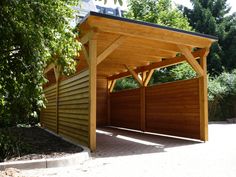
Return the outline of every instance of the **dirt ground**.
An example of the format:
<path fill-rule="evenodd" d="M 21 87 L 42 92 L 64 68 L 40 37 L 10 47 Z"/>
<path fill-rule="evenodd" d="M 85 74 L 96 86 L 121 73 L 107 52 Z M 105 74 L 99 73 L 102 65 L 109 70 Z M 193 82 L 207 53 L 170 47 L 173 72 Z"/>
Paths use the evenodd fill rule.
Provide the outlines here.
<path fill-rule="evenodd" d="M 83 151 L 83 149 L 68 142 L 38 127 L 28 127 L 30 128 L 22 127 L 15 127 L 17 128 L 12 128 L 12 133 L 20 137 L 21 141 L 23 141 L 28 147 L 28 152 L 22 152 L 22 155 L 17 157 L 13 157 L 9 159 L 5 160 L 8 161 L 12 161 L 25 160 L 49 158 L 60 157 L 71 154 Z"/>
<path fill-rule="evenodd" d="M 98 142 L 97 153 L 93 155 L 92 159 L 80 164 L 75 164 L 74 166 L 68 167 L 46 169 L 26 170 L 20 172 L 22 176 L 31 177 L 52 177 L 56 176 L 65 177 L 73 177 L 77 176 L 86 177 L 128 177 L 132 176 L 139 177 L 158 177 L 156 176 L 165 177 L 236 177 L 236 124 L 218 123 L 209 124 L 209 141 L 206 143 L 186 142 L 186 140 L 177 140 L 172 138 L 149 135 L 150 136 L 139 133 L 128 133 L 125 135 L 123 131 L 113 131 L 110 129 L 106 129 L 98 130 L 97 136 Z M 111 146 L 107 146 L 109 142 L 113 144 Z M 103 144 L 107 144 L 105 150 Z"/>

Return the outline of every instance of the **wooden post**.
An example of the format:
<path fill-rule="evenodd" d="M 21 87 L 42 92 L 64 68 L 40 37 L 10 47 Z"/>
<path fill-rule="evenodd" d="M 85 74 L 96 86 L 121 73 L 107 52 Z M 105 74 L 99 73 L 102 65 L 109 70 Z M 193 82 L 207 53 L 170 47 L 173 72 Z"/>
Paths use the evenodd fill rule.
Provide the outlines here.
<path fill-rule="evenodd" d="M 96 149 L 96 87 L 97 63 L 97 40 L 95 39 L 90 39 L 89 42 L 89 102 L 90 110 L 89 108 L 90 113 L 89 120 L 89 146 L 91 151 L 94 152 Z"/>
<path fill-rule="evenodd" d="M 58 66 L 56 67 L 54 64 L 54 73 L 56 80 L 56 132 L 58 135 L 59 131 L 59 118 L 58 114 L 59 108 L 59 82 L 60 70 Z"/>
<path fill-rule="evenodd" d="M 146 120 L 145 116 L 146 114 L 145 97 L 145 87 L 143 86 L 141 87 L 140 88 L 140 125 L 141 131 L 146 131 L 146 123 L 145 118 Z"/>
<path fill-rule="evenodd" d="M 111 119 L 110 106 L 110 92 L 108 88 L 107 90 L 107 125 L 110 126 L 111 124 Z"/>
<path fill-rule="evenodd" d="M 59 108 L 58 109 L 59 103 L 59 82 L 60 81 L 56 80 L 56 132 L 58 135 L 59 131 L 59 118 L 58 114 Z"/>
<path fill-rule="evenodd" d="M 199 79 L 199 89 L 200 107 L 200 139 L 203 141 L 208 141 L 208 90 L 207 85 L 208 87 L 207 78 L 207 56 L 209 52 L 209 49 L 202 54 L 202 55 L 200 59 L 200 64 L 204 72 L 203 77 L 202 75 Z"/>

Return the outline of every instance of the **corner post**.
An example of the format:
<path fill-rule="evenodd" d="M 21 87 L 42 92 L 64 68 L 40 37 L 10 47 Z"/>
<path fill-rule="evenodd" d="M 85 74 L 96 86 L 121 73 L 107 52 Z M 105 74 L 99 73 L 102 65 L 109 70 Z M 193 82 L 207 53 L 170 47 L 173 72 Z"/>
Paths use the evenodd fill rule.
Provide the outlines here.
<path fill-rule="evenodd" d="M 206 141 L 208 141 L 208 90 L 207 85 L 208 87 L 207 74 L 207 56 L 209 52 L 209 49 L 207 49 L 201 54 L 200 61 L 200 65 L 202 68 L 204 72 L 203 77 L 202 75 L 199 79 L 199 89 L 200 107 L 200 139 L 205 142 Z"/>
<path fill-rule="evenodd" d="M 90 39 L 89 42 L 89 110 L 90 114 L 89 119 L 89 146 L 91 151 L 94 152 L 96 149 L 96 85 L 97 79 L 96 81 L 97 69 L 97 40 L 95 39 Z"/>
<path fill-rule="evenodd" d="M 59 134 L 59 115 L 58 117 L 59 111 L 59 82 L 60 72 L 60 68 L 58 66 L 54 66 L 54 72 L 56 80 L 56 133 Z"/>

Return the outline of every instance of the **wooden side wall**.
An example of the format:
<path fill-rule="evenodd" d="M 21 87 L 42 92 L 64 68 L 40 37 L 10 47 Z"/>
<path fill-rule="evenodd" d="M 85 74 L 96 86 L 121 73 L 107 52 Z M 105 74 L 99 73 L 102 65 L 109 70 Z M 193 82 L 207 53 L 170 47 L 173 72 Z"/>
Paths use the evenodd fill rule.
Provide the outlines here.
<path fill-rule="evenodd" d="M 191 138 L 200 139 L 200 110 L 199 87 L 199 78 L 190 80 L 180 81 L 147 87 L 142 89 L 145 89 L 145 110 L 144 120 L 145 124 L 143 128 L 144 131 L 173 135 Z M 140 98 L 140 89 L 136 89 L 132 90 L 128 90 L 119 92 L 111 93 L 111 125 L 116 126 L 140 130 L 141 125 Z"/>
<path fill-rule="evenodd" d="M 97 126 L 103 126 L 107 125 L 108 122 L 107 121 L 108 110 L 106 109 L 108 108 L 107 105 L 108 100 L 107 99 L 108 95 L 107 78 L 99 76 L 97 78 L 97 112 L 96 119 L 97 117 L 96 123 L 97 121 Z"/>
<path fill-rule="evenodd" d="M 42 112 L 41 116 L 41 120 L 44 125 L 45 123 L 45 128 L 49 128 L 45 122 L 51 121 L 51 126 L 54 125 L 54 129 L 50 129 L 62 136 L 75 142 L 75 143 L 79 143 L 88 146 L 89 142 L 89 70 L 87 69 L 74 76 L 62 81 L 58 85 L 58 102 L 56 105 L 56 86 L 52 86 L 55 88 L 53 90 L 49 87 L 45 89 L 46 98 L 50 101 L 46 104 L 46 109 Z M 53 115 L 49 114 L 50 106 L 51 103 L 56 113 L 56 106 L 57 104 L 58 114 L 54 113 Z M 54 95 L 53 99 L 49 98 L 47 90 L 50 90 L 50 94 Z M 54 117 L 53 122 L 48 118 Z"/>
<path fill-rule="evenodd" d="M 110 107 L 111 121 L 111 125 L 114 126 L 122 127 L 140 130 L 140 89 L 135 89 L 131 90 L 127 90 L 118 92 L 111 93 L 110 96 Z"/>
<path fill-rule="evenodd" d="M 40 114 L 40 121 L 43 126 L 48 129 L 52 131 L 56 132 L 56 99 L 56 84 L 55 84 L 51 86 L 45 89 L 44 88 L 44 93 L 47 100 L 46 107 L 46 109 L 42 109 L 41 113 Z"/>
<path fill-rule="evenodd" d="M 146 89 L 146 131 L 166 134 L 187 137 L 191 138 L 200 139 L 200 117 L 199 94 L 199 79 L 189 80 L 181 81 L 148 87 Z"/>

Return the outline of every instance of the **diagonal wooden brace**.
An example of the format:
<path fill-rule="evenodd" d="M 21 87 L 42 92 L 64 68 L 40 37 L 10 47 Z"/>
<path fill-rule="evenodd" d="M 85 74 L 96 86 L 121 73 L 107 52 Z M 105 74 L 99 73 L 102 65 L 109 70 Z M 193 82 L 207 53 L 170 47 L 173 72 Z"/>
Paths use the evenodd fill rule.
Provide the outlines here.
<path fill-rule="evenodd" d="M 192 54 L 189 48 L 189 47 L 182 45 L 178 45 L 179 48 L 181 52 L 186 58 L 187 62 L 189 63 L 199 76 L 203 76 L 204 75 L 204 71 L 203 69 L 195 59 L 195 58 Z"/>

